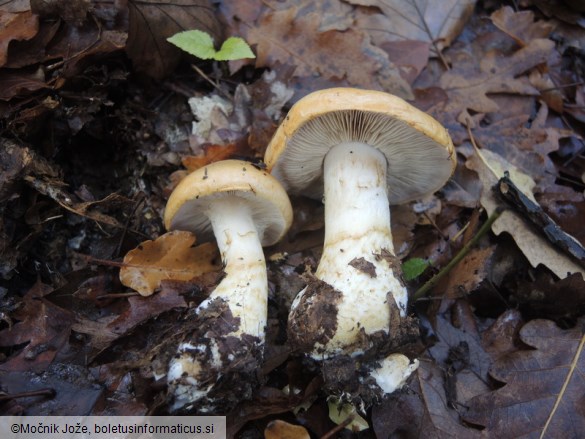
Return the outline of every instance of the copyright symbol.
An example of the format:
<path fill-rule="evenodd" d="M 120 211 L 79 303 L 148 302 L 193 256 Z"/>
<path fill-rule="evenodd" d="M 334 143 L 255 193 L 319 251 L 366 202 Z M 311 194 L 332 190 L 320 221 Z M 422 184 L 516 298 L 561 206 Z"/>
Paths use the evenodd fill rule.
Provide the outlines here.
<path fill-rule="evenodd" d="M 12 424 L 11 427 L 11 431 L 14 433 L 18 433 L 20 429 L 19 430 L 19 425 L 17 424 Z"/>

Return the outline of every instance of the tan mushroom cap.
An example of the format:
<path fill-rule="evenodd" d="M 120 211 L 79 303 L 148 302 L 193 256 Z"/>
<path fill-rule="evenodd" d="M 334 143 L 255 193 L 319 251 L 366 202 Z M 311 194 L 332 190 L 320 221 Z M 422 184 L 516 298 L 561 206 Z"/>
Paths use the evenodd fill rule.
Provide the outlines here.
<path fill-rule="evenodd" d="M 205 212 L 213 201 L 221 197 L 236 197 L 246 202 L 256 225 L 262 245 L 266 246 L 274 244 L 282 238 L 292 223 L 293 212 L 287 193 L 279 182 L 265 170 L 260 170 L 249 162 L 237 160 L 225 160 L 208 165 L 193 172 L 183 179 L 174 190 L 168 200 L 164 215 L 164 223 L 167 230 L 185 230 L 194 232 L 203 241 L 213 239 L 213 231 L 209 220 Z"/>
<path fill-rule="evenodd" d="M 456 162 L 453 143 L 447 131 L 437 120 L 397 97 L 384 92 L 349 88 L 332 88 L 311 93 L 294 104 L 274 135 L 267 149 L 264 160 L 269 170 L 292 192 L 317 197 L 322 193 L 322 178 L 315 174 L 317 168 L 321 169 L 324 157 L 329 149 L 341 141 L 353 141 L 367 143 L 379 149 L 386 155 L 389 167 L 388 172 L 389 198 L 391 202 L 405 202 L 435 191 L 442 187 L 455 170 Z M 299 145 L 310 135 L 316 135 L 314 141 L 305 145 Z M 426 180 L 421 182 L 415 174 L 426 174 Z M 325 136 L 335 137 L 328 145 Z M 366 128 L 379 130 L 373 133 L 366 133 Z M 326 133 L 316 133 L 324 128 L 330 131 Z M 396 145 L 392 144 L 394 134 L 398 140 Z M 351 134 L 343 131 L 348 128 Z"/>

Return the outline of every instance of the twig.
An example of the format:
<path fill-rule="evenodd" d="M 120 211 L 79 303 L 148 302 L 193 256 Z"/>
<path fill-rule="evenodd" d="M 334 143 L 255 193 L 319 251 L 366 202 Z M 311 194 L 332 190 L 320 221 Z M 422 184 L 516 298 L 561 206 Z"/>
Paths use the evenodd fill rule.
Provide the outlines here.
<path fill-rule="evenodd" d="M 51 388 L 43 389 L 34 391 L 18 393 L 19 394 L 0 394 L 0 402 L 3 401 L 12 400 L 20 398 L 40 396 L 45 396 L 49 398 L 53 398 L 56 394 L 55 390 Z"/>
<path fill-rule="evenodd" d="M 448 273 L 468 254 L 472 247 L 476 245 L 481 238 L 489 231 L 492 225 L 503 212 L 503 208 L 497 208 L 488 218 L 473 238 L 455 255 L 453 259 L 434 276 L 425 283 L 422 287 L 417 290 L 413 296 L 414 300 L 418 300 L 424 297 L 430 289 L 434 287 L 440 279 Z"/>
<path fill-rule="evenodd" d="M 196 65 L 192 64 L 191 66 L 193 70 L 195 70 L 202 78 L 208 82 L 221 94 L 228 99 L 228 100 L 233 101 L 232 97 L 227 93 L 216 83 L 198 67 Z"/>
<path fill-rule="evenodd" d="M 323 435 L 320 439 L 327 439 L 331 438 L 336 434 L 342 430 L 354 420 L 355 416 L 356 415 L 351 415 L 342 422 L 332 429 Z"/>

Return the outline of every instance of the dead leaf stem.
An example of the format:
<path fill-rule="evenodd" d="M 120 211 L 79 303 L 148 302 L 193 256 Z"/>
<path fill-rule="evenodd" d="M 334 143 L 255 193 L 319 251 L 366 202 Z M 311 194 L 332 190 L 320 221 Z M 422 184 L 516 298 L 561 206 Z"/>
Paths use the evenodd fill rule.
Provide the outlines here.
<path fill-rule="evenodd" d="M 414 300 L 418 300 L 424 297 L 430 289 L 432 289 L 440 279 L 448 273 L 460 262 L 486 233 L 490 230 L 492 225 L 504 210 L 498 207 L 488 218 L 472 239 L 455 255 L 451 261 L 434 276 L 425 283 L 422 287 L 417 290 L 413 296 Z"/>
<path fill-rule="evenodd" d="M 581 337 L 580 343 L 576 351 L 568 372 L 562 387 L 556 399 L 555 404 L 548 417 L 539 437 L 541 439 L 545 437 L 548 428 L 564 396 L 570 381 L 576 371 L 578 374 L 577 365 L 585 345 L 585 332 Z"/>

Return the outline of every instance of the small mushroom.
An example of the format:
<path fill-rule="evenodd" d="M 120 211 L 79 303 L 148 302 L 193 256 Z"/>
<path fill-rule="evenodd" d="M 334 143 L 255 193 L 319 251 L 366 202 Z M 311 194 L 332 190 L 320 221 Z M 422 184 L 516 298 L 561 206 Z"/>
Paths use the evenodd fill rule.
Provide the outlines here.
<path fill-rule="evenodd" d="M 407 291 L 401 279 L 400 263 L 394 253 L 390 223 L 389 203 L 403 203 L 434 192 L 443 186 L 453 173 L 456 162 L 453 145 L 448 133 L 436 120 L 397 97 L 382 92 L 342 88 L 333 88 L 309 94 L 295 104 L 277 130 L 266 151 L 265 161 L 272 174 L 281 181 L 290 193 L 323 199 L 325 206 L 325 239 L 323 253 L 313 280 L 295 297 L 289 317 L 288 333 L 291 344 L 316 359 L 328 359 L 340 355 L 359 356 L 393 338 L 390 329 L 396 322 L 390 322 L 392 315 L 405 317 L 407 307 Z"/>
<path fill-rule="evenodd" d="M 236 402 L 251 396 L 258 368 L 261 363 L 267 315 L 267 275 L 263 247 L 274 244 L 284 236 L 292 221 L 292 207 L 285 191 L 277 180 L 267 172 L 258 169 L 248 162 L 236 160 L 227 160 L 208 165 L 190 174 L 180 182 L 169 198 L 164 215 L 165 226 L 169 230 L 186 230 L 194 232 L 201 241 L 216 239 L 224 266 L 225 276 L 206 300 L 199 305 L 195 311 L 197 322 L 196 329 L 178 347 L 176 355 L 170 362 L 167 378 L 171 400 L 170 411 L 197 409 L 201 413 L 227 409 Z"/>

